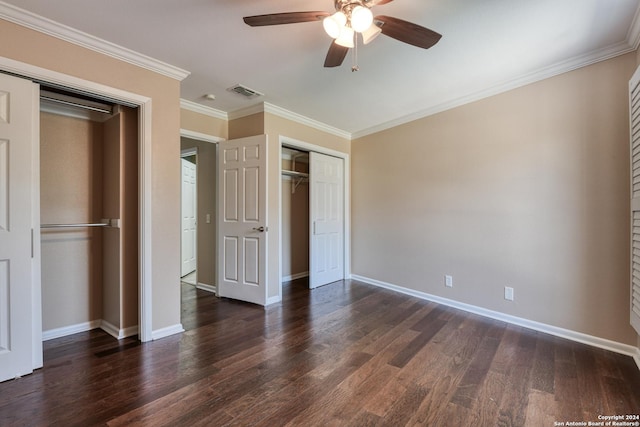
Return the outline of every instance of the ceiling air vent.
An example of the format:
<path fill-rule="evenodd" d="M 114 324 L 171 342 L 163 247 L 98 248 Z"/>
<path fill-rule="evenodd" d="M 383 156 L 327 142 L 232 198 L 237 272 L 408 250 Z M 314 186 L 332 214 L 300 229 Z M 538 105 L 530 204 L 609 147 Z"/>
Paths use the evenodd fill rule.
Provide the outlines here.
<path fill-rule="evenodd" d="M 264 94 L 249 88 L 240 84 L 237 84 L 227 89 L 228 91 L 233 92 L 234 92 L 245 97 L 249 99 L 256 98 L 262 96 L 264 96 Z"/>

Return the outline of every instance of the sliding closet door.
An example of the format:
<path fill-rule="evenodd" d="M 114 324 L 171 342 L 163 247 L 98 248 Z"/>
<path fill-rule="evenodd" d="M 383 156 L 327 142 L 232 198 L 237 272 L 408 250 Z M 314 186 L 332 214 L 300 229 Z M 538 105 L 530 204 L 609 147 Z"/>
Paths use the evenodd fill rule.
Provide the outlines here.
<path fill-rule="evenodd" d="M 310 283 L 310 289 L 344 279 L 344 163 L 343 159 L 314 152 L 310 152 L 310 159 Z"/>
<path fill-rule="evenodd" d="M 31 373 L 34 367 L 33 318 L 34 279 L 32 272 L 34 259 L 33 234 L 33 193 L 38 188 L 34 180 L 34 141 L 37 135 L 38 99 L 38 86 L 29 81 L 0 74 L 0 381 Z"/>

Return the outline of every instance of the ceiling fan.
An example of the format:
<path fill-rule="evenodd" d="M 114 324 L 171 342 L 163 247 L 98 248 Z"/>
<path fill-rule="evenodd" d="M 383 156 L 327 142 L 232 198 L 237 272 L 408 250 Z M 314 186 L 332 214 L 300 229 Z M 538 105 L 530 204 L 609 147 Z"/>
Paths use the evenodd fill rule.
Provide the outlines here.
<path fill-rule="evenodd" d="M 254 27 L 317 21 L 322 20 L 324 29 L 334 40 L 331 44 L 324 63 L 324 67 L 333 67 L 340 66 L 343 62 L 349 49 L 357 46 L 357 33 L 361 33 L 364 44 L 367 44 L 381 33 L 400 41 L 422 48 L 427 49 L 436 44 L 441 38 L 440 34 L 416 24 L 392 17 L 383 15 L 373 16 L 370 7 L 386 4 L 394 0 L 334 0 L 336 12 L 332 14 L 324 11 L 290 12 L 260 15 L 244 17 L 243 19 L 246 24 Z M 352 67 L 352 71 L 357 71 L 357 65 Z"/>

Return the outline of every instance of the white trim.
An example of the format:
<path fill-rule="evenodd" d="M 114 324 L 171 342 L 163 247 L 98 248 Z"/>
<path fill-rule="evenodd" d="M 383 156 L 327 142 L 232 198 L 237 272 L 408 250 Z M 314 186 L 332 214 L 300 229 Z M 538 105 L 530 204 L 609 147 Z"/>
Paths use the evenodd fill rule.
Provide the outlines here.
<path fill-rule="evenodd" d="M 629 28 L 626 39 L 627 43 L 631 46 L 633 50 L 637 50 L 640 44 L 640 4 L 634 16 L 631 26 Z"/>
<path fill-rule="evenodd" d="M 156 340 L 184 332 L 184 328 L 183 328 L 182 324 L 178 323 L 178 324 L 155 330 L 152 333 L 152 340 Z"/>
<path fill-rule="evenodd" d="M 639 370 L 640 368 L 640 348 L 636 348 L 634 353 L 633 356 L 635 362 Z"/>
<path fill-rule="evenodd" d="M 180 107 L 183 109 L 205 115 L 211 117 L 216 118 L 227 121 L 229 120 L 229 116 L 226 112 L 191 101 L 180 98 Z"/>
<path fill-rule="evenodd" d="M 180 136 L 183 137 L 192 139 L 205 142 L 213 143 L 217 143 L 226 140 L 223 138 L 203 133 L 181 128 L 180 131 Z"/>
<path fill-rule="evenodd" d="M 228 120 L 232 120 L 260 113 L 269 113 L 298 123 L 348 140 L 352 139 L 352 133 L 337 128 L 321 122 L 266 102 L 263 102 L 228 113 Z"/>
<path fill-rule="evenodd" d="M 640 355 L 638 348 L 625 344 L 558 327 L 498 312 L 437 296 L 419 291 L 358 275 L 352 275 L 351 278 L 371 285 L 387 289 L 461 310 L 541 332 L 622 354 L 634 357 L 638 364 Z"/>
<path fill-rule="evenodd" d="M 77 333 L 84 332 L 95 329 L 100 328 L 102 320 L 93 320 L 93 321 L 81 323 L 64 327 L 58 328 L 53 329 L 42 332 L 42 341 L 46 341 L 75 334 Z"/>
<path fill-rule="evenodd" d="M 140 220 L 139 229 L 139 278 L 140 282 L 139 291 L 139 337 L 142 342 L 152 341 L 152 315 L 153 311 L 152 288 L 152 137 L 151 133 L 152 125 L 152 103 L 149 99 L 139 107 L 139 172 L 139 216 Z"/>
<path fill-rule="evenodd" d="M 228 120 L 234 120 L 240 118 L 246 117 L 251 115 L 265 112 L 265 108 L 264 103 L 258 103 L 253 105 L 239 109 L 233 111 L 228 113 Z"/>
<path fill-rule="evenodd" d="M 86 80 L 0 56 L 0 69 L 19 75 L 54 84 L 80 90 L 138 106 L 139 116 L 139 174 L 140 178 L 139 199 L 139 218 L 140 222 L 139 239 L 140 250 L 139 259 L 139 292 L 140 340 L 144 342 L 151 340 L 152 322 L 152 217 L 151 209 L 152 203 L 151 197 L 152 181 L 151 169 L 152 161 L 152 102 L 151 98 Z"/>
<path fill-rule="evenodd" d="M 306 272 L 297 273 L 290 275 L 286 276 L 282 276 L 281 282 L 287 282 L 295 280 L 302 278 L 309 277 L 309 271 L 304 271 Z"/>
<path fill-rule="evenodd" d="M 213 293 L 217 295 L 217 288 L 215 285 L 211 285 L 198 282 L 196 286 L 196 288 L 201 290 Z"/>
<path fill-rule="evenodd" d="M 104 40 L 41 16 L 7 3 L 0 1 L 0 18 L 5 20 L 91 50 L 128 63 L 166 76 L 180 81 L 184 80 L 190 72 Z"/>
<path fill-rule="evenodd" d="M 99 325 L 100 329 L 112 336 L 118 340 L 133 336 L 138 334 L 138 326 L 133 326 L 126 328 L 122 329 L 115 326 L 106 320 L 102 320 Z"/>
<path fill-rule="evenodd" d="M 265 304 L 265 306 L 268 306 L 274 304 L 280 303 L 282 300 L 281 295 L 276 295 L 278 296 L 267 297 Z"/>
<path fill-rule="evenodd" d="M 138 333 L 138 326 L 133 326 L 122 329 L 116 327 L 106 320 L 99 319 L 91 321 L 45 331 L 42 334 L 42 341 L 46 341 L 71 335 L 96 329 L 102 329 L 103 331 L 117 339 L 121 339 L 137 335 Z"/>
<path fill-rule="evenodd" d="M 31 222 L 32 234 L 31 284 L 32 290 L 32 369 L 38 369 L 43 367 L 43 350 L 42 309 L 41 268 L 40 197 L 40 152 L 40 125 L 39 114 L 40 89 L 38 84 L 32 84 L 32 115 L 34 119 L 31 122 L 31 145 L 32 177 L 31 190 L 32 218 Z"/>
<path fill-rule="evenodd" d="M 182 149 L 181 150 L 180 157 L 182 158 L 186 157 L 197 156 L 198 154 L 198 147 L 190 147 L 192 148 Z"/>
<path fill-rule="evenodd" d="M 117 339 L 120 339 L 124 337 L 122 336 L 121 335 L 122 331 L 118 328 L 109 322 L 103 319 L 100 323 L 99 327 L 105 332 L 113 337 Z"/>
<path fill-rule="evenodd" d="M 566 60 L 556 64 L 516 78 L 502 82 L 494 86 L 464 95 L 407 115 L 352 133 L 352 140 L 379 132 L 417 120 L 448 110 L 509 91 L 518 88 L 603 61 L 635 51 L 628 43 L 623 42 L 618 44 Z"/>

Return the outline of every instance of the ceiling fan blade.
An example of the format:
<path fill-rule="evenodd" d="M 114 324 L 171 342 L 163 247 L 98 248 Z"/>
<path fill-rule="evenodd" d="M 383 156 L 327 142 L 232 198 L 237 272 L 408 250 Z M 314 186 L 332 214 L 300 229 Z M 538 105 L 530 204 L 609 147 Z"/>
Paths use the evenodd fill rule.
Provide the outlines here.
<path fill-rule="evenodd" d="M 340 66 L 343 62 L 349 49 L 349 48 L 341 46 L 334 42 L 332 42 L 324 62 L 324 67 L 335 67 Z"/>
<path fill-rule="evenodd" d="M 243 19 L 246 24 L 250 26 L 264 26 L 286 24 L 306 22 L 317 21 L 331 15 L 330 13 L 322 11 L 309 11 L 307 12 L 293 12 L 269 14 L 244 17 Z"/>
<path fill-rule="evenodd" d="M 383 34 L 405 43 L 426 49 L 430 48 L 438 42 L 442 36 L 438 33 L 413 23 L 396 18 L 382 15 L 374 17 L 374 23 L 381 28 Z"/>
<path fill-rule="evenodd" d="M 394 0 L 369 0 L 364 3 L 369 7 L 386 4 Z"/>

